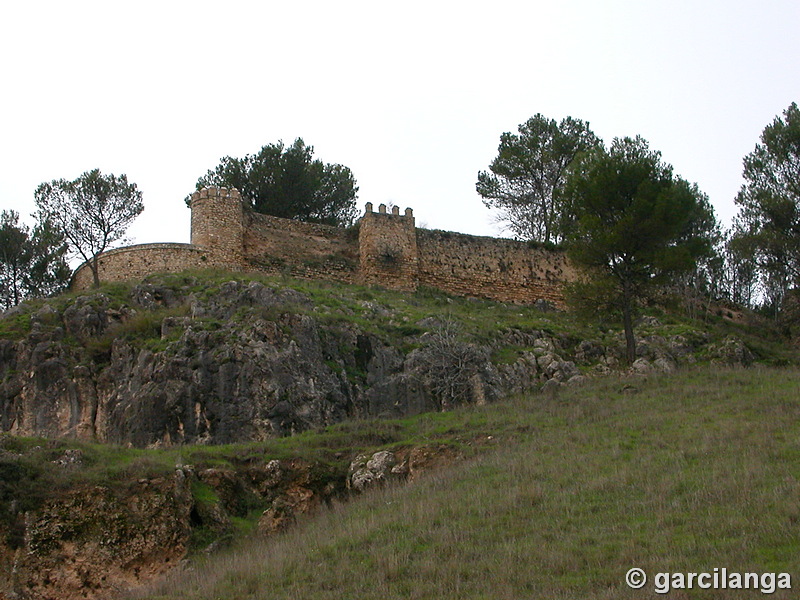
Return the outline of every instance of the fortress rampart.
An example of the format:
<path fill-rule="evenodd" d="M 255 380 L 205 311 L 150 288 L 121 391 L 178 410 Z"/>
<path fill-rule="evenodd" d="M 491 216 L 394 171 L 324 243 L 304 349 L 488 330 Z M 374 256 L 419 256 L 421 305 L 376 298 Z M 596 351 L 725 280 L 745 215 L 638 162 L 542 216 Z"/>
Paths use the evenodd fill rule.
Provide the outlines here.
<path fill-rule="evenodd" d="M 108 251 L 99 256 L 99 273 L 101 281 L 118 281 L 142 279 L 153 273 L 166 272 L 179 272 L 184 270 L 200 268 L 208 263 L 208 254 L 205 249 L 188 244 L 172 243 L 157 243 L 128 246 Z M 71 289 L 87 289 L 92 287 L 93 281 L 91 270 L 88 265 L 84 264 L 76 270 L 71 283 Z"/>
<path fill-rule="evenodd" d="M 396 206 L 389 212 L 382 203 L 376 213 L 368 202 L 365 212 L 355 227 L 347 229 L 296 221 L 259 214 L 246 209 L 237 189 L 207 188 L 191 195 L 191 244 L 144 244 L 111 250 L 98 256 L 100 280 L 107 281 L 141 279 L 151 274 L 209 267 L 374 285 L 413 292 L 420 285 L 434 287 L 450 293 L 516 303 L 531 303 L 543 299 L 563 307 L 563 284 L 576 276 L 563 252 L 531 247 L 525 242 L 416 228 L 412 209 L 406 209 L 402 215 Z M 91 288 L 92 278 L 89 266 L 83 265 L 75 273 L 71 287 L 78 289 Z"/>

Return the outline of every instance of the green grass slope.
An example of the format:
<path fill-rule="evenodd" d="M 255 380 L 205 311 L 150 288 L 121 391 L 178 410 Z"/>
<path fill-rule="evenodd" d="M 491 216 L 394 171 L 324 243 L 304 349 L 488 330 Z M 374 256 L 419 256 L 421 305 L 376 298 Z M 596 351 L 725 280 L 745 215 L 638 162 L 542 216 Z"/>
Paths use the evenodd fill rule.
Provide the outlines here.
<path fill-rule="evenodd" d="M 800 586 L 800 375 L 796 369 L 722 370 L 710 368 L 639 380 L 608 377 L 552 397 L 540 396 L 426 416 L 396 424 L 474 448 L 471 459 L 408 485 L 375 491 L 317 515 L 283 536 L 249 541 L 225 553 L 194 563 L 188 570 L 141 597 L 152 599 L 382 599 L 601 599 L 666 597 L 660 573 L 723 573 L 789 573 L 793 588 Z M 694 580 L 692 589 L 672 589 L 671 598 L 753 598 L 771 583 L 763 577 L 755 590 L 702 590 Z M 642 568 L 650 578 L 641 591 L 627 587 L 624 576 L 632 567 Z M 777 589 L 769 598 L 793 598 L 792 590 Z"/>
<path fill-rule="evenodd" d="M 500 348 L 497 343 L 508 331 L 539 332 L 558 339 L 569 360 L 579 340 L 592 340 L 602 345 L 625 347 L 619 316 L 611 314 L 592 315 L 588 320 L 570 312 L 542 312 L 531 307 L 453 296 L 431 288 L 422 288 L 413 293 L 338 283 L 209 270 L 151 276 L 141 285 L 133 283 L 108 283 L 95 290 L 65 293 L 55 298 L 27 301 L 0 317 L 0 340 L 17 341 L 31 332 L 33 315 L 47 304 L 59 315 L 79 297 L 101 294 L 108 300 L 109 308 L 118 310 L 136 304 L 131 294 L 139 288 L 153 286 L 170 291 L 181 300 L 173 308 L 137 309 L 123 322 L 114 324 L 98 336 L 78 341 L 68 334 L 65 339 L 70 343 L 84 346 L 98 361 L 108 353 L 115 338 L 154 351 L 164 350 L 173 340 L 161 334 L 164 318 L 187 316 L 193 298 L 202 301 L 215 297 L 228 282 L 259 282 L 273 289 L 293 289 L 309 299 L 310 306 L 289 304 L 280 307 L 280 311 L 311 315 L 320 322 L 356 325 L 407 352 L 419 344 L 418 336 L 430 331 L 429 318 L 453 320 L 459 327 L 461 336 L 472 343 L 494 346 L 492 360 L 499 364 L 513 362 L 527 347 L 506 343 Z M 703 348 L 711 344 L 719 344 L 731 335 L 741 339 L 759 364 L 780 366 L 798 363 L 798 351 L 790 346 L 774 322 L 748 313 L 743 319 L 739 313 L 720 307 L 691 316 L 674 298 L 669 308 L 653 306 L 642 310 L 642 314 L 658 317 L 659 325 L 640 324 L 636 330 L 637 342 L 650 335 L 685 337 L 701 363 L 713 358 Z M 213 331 L 224 325 L 212 318 L 193 317 L 193 326 Z M 277 310 L 273 307 L 261 311 L 257 316 L 269 320 Z M 245 308 L 232 317 L 240 320 L 254 311 Z M 39 317 L 40 324 L 49 327 L 61 324 Z"/>

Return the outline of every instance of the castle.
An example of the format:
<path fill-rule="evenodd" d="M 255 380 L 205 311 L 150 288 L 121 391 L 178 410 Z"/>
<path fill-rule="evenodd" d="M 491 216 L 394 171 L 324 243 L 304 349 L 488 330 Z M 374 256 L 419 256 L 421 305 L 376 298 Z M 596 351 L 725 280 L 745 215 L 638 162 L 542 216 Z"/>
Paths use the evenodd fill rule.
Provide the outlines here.
<path fill-rule="evenodd" d="M 238 190 L 210 187 L 191 195 L 191 244 L 167 243 L 134 245 L 107 251 L 98 257 L 100 281 L 136 280 L 158 272 L 178 272 L 189 269 L 220 268 L 380 286 L 409 292 L 425 285 L 457 295 L 528 304 L 541 300 L 563 307 L 562 285 L 576 276 L 563 252 L 534 247 L 524 242 L 417 228 L 411 208 L 401 214 L 396 206 L 389 213 L 383 203 L 375 213 L 370 202 L 356 226 L 348 229 L 267 216 L 247 209 Z M 88 289 L 92 284 L 91 269 L 85 264 L 74 273 L 72 289 Z"/>

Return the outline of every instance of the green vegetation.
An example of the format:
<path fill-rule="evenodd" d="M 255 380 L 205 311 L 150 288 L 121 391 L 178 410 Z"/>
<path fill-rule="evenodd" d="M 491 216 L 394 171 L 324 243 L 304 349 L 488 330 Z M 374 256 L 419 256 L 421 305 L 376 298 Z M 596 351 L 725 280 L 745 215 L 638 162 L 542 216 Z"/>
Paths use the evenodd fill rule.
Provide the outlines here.
<path fill-rule="evenodd" d="M 476 190 L 487 207 L 498 209 L 502 219 L 515 237 L 537 243 L 547 247 L 561 240 L 564 228 L 574 217 L 559 196 L 565 184 L 568 170 L 573 161 L 581 154 L 599 146 L 603 143 L 591 130 L 586 122 L 568 117 L 559 122 L 538 114 L 518 126 L 518 134 L 506 132 L 501 135 L 497 156 L 489 166 L 489 170 L 478 173 Z"/>
<path fill-rule="evenodd" d="M 223 284 L 232 281 L 245 283 L 258 282 L 276 290 L 291 289 L 302 293 L 310 300 L 310 304 L 298 303 L 281 305 L 280 311 L 311 315 L 323 322 L 357 324 L 368 332 L 387 337 L 388 341 L 401 342 L 431 329 L 418 323 L 430 317 L 451 319 L 458 323 L 464 336 L 478 342 L 487 343 L 497 339 L 497 335 L 514 328 L 524 331 L 537 330 L 575 342 L 585 338 L 610 338 L 618 332 L 615 314 L 595 315 L 590 322 L 567 312 L 545 312 L 513 304 L 453 296 L 441 291 L 423 286 L 413 293 L 325 281 L 305 280 L 256 274 L 235 274 L 225 271 L 204 270 L 154 276 L 146 281 L 182 290 L 184 294 L 204 300 L 217 293 Z M 754 327 L 750 321 L 738 323 L 725 318 L 723 313 L 705 312 L 699 320 L 682 316 L 681 308 L 668 311 L 654 306 L 645 312 L 657 316 L 664 324 L 664 329 L 650 332 L 663 334 L 669 329 L 683 328 L 683 332 L 709 329 L 711 336 L 742 335 L 749 347 L 750 336 L 763 334 L 764 328 L 775 329 L 775 324 L 760 319 Z M 113 284 L 114 295 L 108 293 L 105 285 L 98 290 L 124 305 L 124 294 L 119 294 L 119 284 Z M 276 307 L 266 309 L 265 318 L 276 318 Z M 761 359 L 769 361 L 771 356 L 767 353 Z"/>
<path fill-rule="evenodd" d="M 289 437 L 277 438 L 261 442 L 208 446 L 178 446 L 165 449 L 138 449 L 109 444 L 19 437 L 0 433 L 0 531 L 8 531 L 10 537 L 18 533 L 17 517 L 21 512 L 39 509 L 44 502 L 68 490 L 100 485 L 125 491 L 133 480 L 170 476 L 178 465 L 191 465 L 197 471 L 209 468 L 235 469 L 250 464 L 264 464 L 274 459 L 283 460 L 302 459 L 318 465 L 314 473 L 325 486 L 324 477 L 343 482 L 351 460 L 356 454 L 380 447 L 391 448 L 432 443 L 446 443 L 469 452 L 472 436 L 478 432 L 484 419 L 480 414 L 465 411 L 457 413 L 435 413 L 393 421 L 370 420 L 346 422 L 317 431 L 308 431 Z M 215 492 L 207 485 L 195 480 L 192 487 L 193 500 L 203 508 L 217 502 Z M 240 531 L 251 530 L 264 507 L 250 501 L 253 511 L 233 524 Z M 80 467 L 64 466 L 57 463 L 71 451 L 79 451 Z M 209 531 L 202 531 L 194 546 L 201 547 L 201 541 L 211 542 Z M 14 540 L 12 546 L 16 547 L 22 540 Z"/>
<path fill-rule="evenodd" d="M 14 313 L 0 320 L 0 339 L 19 340 L 30 332 L 35 314 L 47 304 L 58 312 L 35 318 L 42 327 L 51 328 L 62 325 L 59 315 L 81 296 L 91 303 L 107 302 L 108 308 L 121 314 L 120 321 L 113 323 L 100 335 L 78 340 L 67 334 L 66 341 L 85 347 L 92 358 L 101 362 L 108 357 L 114 339 L 121 338 L 136 347 L 162 352 L 182 332 L 180 327 L 162 336 L 162 324 L 166 318 L 189 316 L 189 300 L 208 302 L 229 282 L 259 283 L 277 291 L 294 289 L 308 299 L 287 297 L 279 306 L 245 307 L 224 324 L 211 317 L 192 317 L 192 327 L 213 331 L 254 317 L 277 322 L 282 314 L 310 315 L 323 325 L 355 325 L 408 353 L 419 345 L 421 335 L 431 331 L 443 320 L 455 322 L 462 340 L 491 347 L 495 364 L 512 363 L 516 355 L 531 348 L 498 341 L 508 331 L 538 332 L 558 340 L 568 358 L 571 351 L 581 340 L 593 340 L 606 346 L 622 346 L 619 316 L 612 311 L 586 316 L 582 314 L 539 310 L 512 304 L 452 296 L 434 289 L 422 287 L 413 294 L 371 287 L 257 274 L 233 274 L 227 271 L 199 270 L 150 276 L 144 283 L 171 288 L 183 301 L 178 307 L 131 311 L 133 283 L 107 283 L 92 292 L 72 292 L 47 300 L 29 300 L 20 305 Z M 723 307 L 709 307 L 691 319 L 678 300 L 662 299 L 668 308 L 653 306 L 642 309 L 646 314 L 657 317 L 662 326 L 637 326 L 638 335 L 683 336 L 693 345 L 723 340 L 729 336 L 739 337 L 762 365 L 788 365 L 796 362 L 797 352 L 785 340 L 777 322 L 737 310 L 738 319 L 730 318 L 731 311 Z"/>
<path fill-rule="evenodd" d="M 396 438 L 415 429 L 420 437 L 449 438 L 472 451 L 473 459 L 406 486 L 376 491 L 323 513 L 283 536 L 251 540 L 153 590 L 146 598 L 302 598 L 306 599 L 371 598 L 638 598 L 651 596 L 626 587 L 624 574 L 635 565 L 648 573 L 712 571 L 715 567 L 744 572 L 800 572 L 800 452 L 796 443 L 800 436 L 800 371 L 784 369 L 735 371 L 701 370 L 629 382 L 611 377 L 551 398 L 539 396 L 376 425 Z M 694 589 L 681 598 L 711 598 L 715 594 Z M 350 424 L 330 431 L 364 431 L 369 424 Z M 753 591 L 726 593 L 727 598 L 752 597 Z M 770 597 L 789 598 L 780 590 Z"/>
<path fill-rule="evenodd" d="M 201 191 L 204 187 L 217 186 L 238 189 L 254 211 L 279 217 L 346 227 L 353 225 L 357 210 L 355 204 L 358 188 L 350 168 L 337 164 L 329 164 L 313 158 L 313 146 L 307 146 L 301 138 L 297 138 L 291 146 L 285 147 L 282 141 L 263 146 L 258 153 L 240 158 L 226 156 L 221 159 L 219 165 L 198 180 L 196 188 Z"/>
<path fill-rule="evenodd" d="M 73 181 L 61 179 L 40 184 L 35 193 L 38 220 L 42 223 L 49 223 L 58 234 L 63 237 L 72 255 L 82 258 L 91 268 L 94 287 L 99 287 L 100 283 L 97 257 L 114 243 L 122 238 L 130 224 L 144 209 L 142 194 L 134 183 L 129 183 L 126 175 L 103 175 L 98 168 L 86 172 Z"/>
<path fill-rule="evenodd" d="M 548 394 L 394 420 L 356 421 L 268 441 L 220 446 L 189 446 L 150 450 L 66 441 L 31 440 L 0 435 L 0 530 L 11 548 L 22 547 L 24 528 L 20 516 L 69 491 L 101 485 L 124 497 L 132 481 L 172 475 L 177 465 L 237 470 L 275 460 L 306 459 L 312 466 L 315 484 L 342 486 L 349 464 L 357 454 L 417 447 L 445 448 L 468 459 L 457 467 L 402 488 L 382 490 L 333 509 L 290 532 L 267 540 L 251 538 L 269 501 L 252 493 L 222 527 L 211 518 L 222 495 L 207 482 L 192 483 L 193 508 L 198 514 L 189 546 L 199 576 L 170 583 L 150 597 L 213 598 L 280 598 L 399 597 L 486 598 L 638 598 L 623 585 L 624 572 L 636 565 L 650 572 L 714 569 L 793 570 L 800 544 L 792 526 L 800 517 L 800 478 L 798 370 L 762 368 L 797 363 L 796 354 L 770 322 L 711 309 L 692 320 L 679 309 L 650 307 L 636 334 L 646 343 L 650 336 L 680 337 L 698 359 L 699 369 L 646 380 L 611 377 Z M 313 316 L 322 336 L 354 325 L 405 351 L 426 346 L 443 324 L 456 323 L 452 342 L 486 345 L 496 365 L 511 364 L 543 336 L 568 358 L 582 339 L 609 346 L 624 343 L 614 320 L 586 322 L 571 314 L 449 296 L 428 288 L 413 294 L 324 282 L 201 271 L 150 277 L 141 288 L 119 283 L 50 300 L 25 303 L 0 324 L 0 336 L 14 340 L 37 328 L 43 332 L 65 326 L 64 341 L 103 359 L 115 338 L 151 351 L 169 350 L 173 328 L 166 320 L 192 318 L 192 326 L 216 333 L 259 319 L 273 321 L 288 335 L 296 316 Z M 716 357 L 706 349 L 731 337 L 740 338 L 761 366 L 736 372 L 705 365 Z M 115 321 L 95 336 L 70 332 L 63 314 L 69 306 L 102 307 Z M 223 291 L 247 305 L 245 290 L 252 281 L 275 291 L 276 305 L 232 309 L 229 317 L 201 309 L 216 306 Z M 144 310 L 132 300 L 147 291 L 169 290 L 171 306 Z M 239 540 L 221 562 L 198 557 L 222 535 Z M 346 370 L 354 384 L 366 377 L 357 358 Z M 68 450 L 80 450 L 80 465 L 58 465 Z"/>
<path fill-rule="evenodd" d="M 110 357 L 112 346 L 115 340 L 122 340 L 154 352 L 165 350 L 169 343 L 178 339 L 182 331 L 176 328 L 170 335 L 162 335 L 162 324 L 166 318 L 187 316 L 189 306 L 183 305 L 176 308 L 164 308 L 136 313 L 125 320 L 110 326 L 100 335 L 88 339 L 83 343 L 95 363 L 100 364 L 107 362 Z"/>
<path fill-rule="evenodd" d="M 19 339 L 23 337 L 30 331 L 31 327 L 30 314 L 22 312 L 8 315 L 0 320 L 0 339 Z"/>
<path fill-rule="evenodd" d="M 618 315 L 611 311 L 586 317 L 568 312 L 548 312 L 512 304 L 453 296 L 441 291 L 423 286 L 413 293 L 332 282 L 296 279 L 255 274 L 235 274 L 225 271 L 199 271 L 153 276 L 147 281 L 178 289 L 201 300 L 211 297 L 228 281 L 258 282 L 276 290 L 291 289 L 303 294 L 311 301 L 265 308 L 263 318 L 275 319 L 278 311 L 310 315 L 324 323 L 354 324 L 410 352 L 417 343 L 416 337 L 432 329 L 428 319 L 447 319 L 456 322 L 463 338 L 475 343 L 491 345 L 509 330 L 536 331 L 558 338 L 564 346 L 573 346 L 583 339 L 593 339 L 608 345 L 621 343 Z M 694 318 L 686 314 L 679 301 L 665 298 L 668 308 L 652 306 L 642 311 L 658 318 L 663 325 L 656 328 L 636 329 L 647 335 L 683 335 L 696 340 L 721 340 L 731 335 L 741 338 L 760 363 L 767 365 L 786 365 L 796 361 L 796 352 L 786 342 L 774 321 L 757 317 L 749 313 L 737 320 L 730 319 L 723 308 L 709 309 Z M 113 283 L 98 290 L 111 298 L 116 307 L 127 303 L 131 287 Z M 499 363 L 510 357 L 501 348 Z"/>
<path fill-rule="evenodd" d="M 71 272 L 66 260 L 67 247 L 62 237 L 48 220 L 36 225 L 32 232 L 26 225 L 19 222 L 19 214 L 15 211 L 3 210 L 0 214 L 0 309 L 6 310 L 18 304 L 23 298 L 50 295 L 62 291 L 68 283 Z"/>
<path fill-rule="evenodd" d="M 569 258 L 591 276 L 572 284 L 571 303 L 595 308 L 599 312 L 612 307 L 622 311 L 626 343 L 626 355 L 629 365 L 636 359 L 633 314 L 640 302 L 652 296 L 654 286 L 679 281 L 679 276 L 696 270 L 698 258 L 711 255 L 716 219 L 707 198 L 697 187 L 673 175 L 672 167 L 662 162 L 660 153 L 650 150 L 644 139 L 614 139 L 608 151 L 601 148 L 585 154 L 567 179 L 566 198 L 575 215 L 565 239 Z"/>
<path fill-rule="evenodd" d="M 782 310 L 783 299 L 790 289 L 796 288 L 800 283 L 800 188 L 797 175 L 800 164 L 800 110 L 794 102 L 764 129 L 756 147 L 744 160 L 744 183 L 735 201 L 740 209 L 734 223 L 731 240 L 733 253 L 738 251 L 740 263 L 736 266 L 748 268 L 744 281 L 740 281 L 740 288 L 753 287 L 754 274 L 759 276 L 766 304 L 771 304 L 774 311 Z M 739 301 L 748 301 L 749 290 L 743 289 Z"/>

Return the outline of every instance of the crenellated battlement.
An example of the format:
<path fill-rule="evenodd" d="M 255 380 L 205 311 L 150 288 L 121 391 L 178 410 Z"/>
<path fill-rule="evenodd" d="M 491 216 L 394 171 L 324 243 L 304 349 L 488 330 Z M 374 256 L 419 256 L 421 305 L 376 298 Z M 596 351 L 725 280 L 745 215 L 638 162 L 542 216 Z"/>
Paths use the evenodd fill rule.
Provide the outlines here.
<path fill-rule="evenodd" d="M 393 206 L 390 214 L 385 204 L 380 204 L 378 212 L 373 212 L 371 203 L 367 203 L 364 214 L 359 223 L 359 267 L 361 283 L 382 285 L 397 289 L 413 291 L 417 288 L 418 270 L 418 258 L 416 228 L 412 210 L 407 208 L 404 217 L 399 214 L 399 207 Z"/>
<path fill-rule="evenodd" d="M 423 285 L 438 288 L 453 294 L 489 298 L 507 302 L 531 303 L 543 299 L 563 307 L 562 283 L 574 279 L 575 275 L 563 252 L 532 248 L 525 242 L 416 228 L 413 210 L 407 207 L 402 215 L 399 207 L 380 204 L 376 213 L 371 202 L 366 203 L 364 213 L 356 227 L 347 229 L 286 219 L 255 213 L 247 209 L 239 191 L 235 189 L 210 187 L 195 192 L 190 196 L 191 218 L 191 244 L 147 244 L 109 251 L 99 256 L 100 276 L 103 281 L 143 278 L 154 272 L 171 272 L 204 267 L 226 268 L 236 271 L 256 271 L 313 279 L 325 279 L 412 291 Z M 75 272 L 73 288 L 87 288 L 92 284 L 89 269 L 84 265 Z"/>
<path fill-rule="evenodd" d="M 370 201 L 365 204 L 365 213 L 373 213 L 373 205 Z M 387 214 L 387 204 L 380 204 L 378 212 L 380 214 Z M 391 214 L 395 216 L 400 216 L 400 210 L 398 206 L 392 206 L 391 210 Z M 406 208 L 405 211 L 404 216 L 408 218 L 413 218 L 413 210 L 410 208 Z"/>
<path fill-rule="evenodd" d="M 238 189 L 222 187 L 210 186 L 194 192 L 190 196 L 192 204 L 198 201 L 209 199 L 231 199 L 235 201 L 242 201 L 242 196 Z"/>

